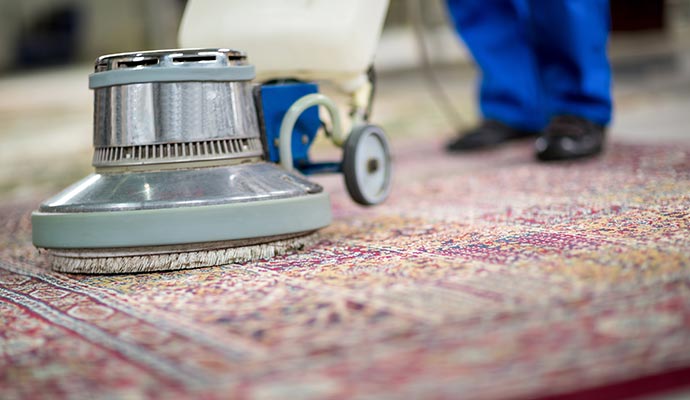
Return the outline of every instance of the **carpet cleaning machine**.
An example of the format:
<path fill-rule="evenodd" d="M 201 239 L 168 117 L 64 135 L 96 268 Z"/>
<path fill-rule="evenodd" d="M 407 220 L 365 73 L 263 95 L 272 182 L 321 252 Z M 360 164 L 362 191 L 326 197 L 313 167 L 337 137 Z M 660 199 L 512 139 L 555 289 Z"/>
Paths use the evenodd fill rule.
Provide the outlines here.
<path fill-rule="evenodd" d="M 94 91 L 94 173 L 42 203 L 32 215 L 34 245 L 46 252 L 54 270 L 79 273 L 125 273 L 182 269 L 225 264 L 269 257 L 305 247 L 314 241 L 313 232 L 331 223 L 330 200 L 322 187 L 304 176 L 328 172 L 342 173 L 352 200 L 364 205 L 383 203 L 390 189 L 391 163 L 388 144 L 382 129 L 368 122 L 374 86 L 369 70 L 388 5 L 388 0 L 350 0 L 344 3 L 327 0 L 191 0 L 187 6 L 180 32 L 181 49 L 107 55 L 98 59 L 88 84 Z M 333 143 L 343 148 L 342 161 L 312 163 L 308 152 L 322 126 Z M 347 131 L 335 103 L 319 91 L 318 81 L 331 81 L 351 98 L 350 122 Z M 329 128 L 321 120 L 319 110 L 329 115 Z M 209 46 L 230 44 L 244 51 Z"/>

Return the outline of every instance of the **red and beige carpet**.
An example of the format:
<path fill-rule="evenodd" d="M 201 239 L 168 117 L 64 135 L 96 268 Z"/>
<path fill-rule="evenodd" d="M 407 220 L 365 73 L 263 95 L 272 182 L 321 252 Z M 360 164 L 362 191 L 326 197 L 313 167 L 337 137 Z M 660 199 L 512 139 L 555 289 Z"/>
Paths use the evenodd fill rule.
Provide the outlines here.
<path fill-rule="evenodd" d="M 441 143 L 409 142 L 395 147 L 396 178 L 394 190 L 387 205 L 364 210 L 352 204 L 337 177 L 321 180 L 332 194 L 335 220 L 312 250 L 264 261 L 169 273 L 108 276 L 67 275 L 50 272 L 30 244 L 29 212 L 36 204 L 0 204 L 0 398 L 300 398 L 451 398 L 486 399 L 541 398 L 622 398 L 660 392 L 690 384 L 690 146 L 641 146 L 613 144 L 602 158 L 575 164 L 540 164 L 533 162 L 531 148 L 525 144 L 474 155 L 450 157 L 440 152 Z"/>

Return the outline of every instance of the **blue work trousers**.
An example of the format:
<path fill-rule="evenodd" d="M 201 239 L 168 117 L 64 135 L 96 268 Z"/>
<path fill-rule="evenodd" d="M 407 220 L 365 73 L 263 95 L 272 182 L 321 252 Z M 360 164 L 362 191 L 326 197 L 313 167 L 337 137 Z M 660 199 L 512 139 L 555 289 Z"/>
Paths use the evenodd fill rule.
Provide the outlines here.
<path fill-rule="evenodd" d="M 608 0 L 447 0 L 448 8 L 455 26 L 471 52 L 481 71 L 479 94 L 481 112 L 485 118 L 498 120 L 516 128 L 535 131 L 541 130 L 552 116 L 565 114 L 581 116 L 603 125 L 609 124 L 612 112 L 611 89 L 611 73 L 606 50 L 610 21 Z"/>

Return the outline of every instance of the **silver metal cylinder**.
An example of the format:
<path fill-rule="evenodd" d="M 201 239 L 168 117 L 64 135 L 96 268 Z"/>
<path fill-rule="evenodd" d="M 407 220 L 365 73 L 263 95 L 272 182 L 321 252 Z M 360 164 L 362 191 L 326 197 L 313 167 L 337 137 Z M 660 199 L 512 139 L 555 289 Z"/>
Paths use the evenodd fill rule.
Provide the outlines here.
<path fill-rule="evenodd" d="M 89 79 L 94 92 L 94 154 L 93 165 L 97 167 L 120 167 L 134 165 L 158 164 L 262 157 L 263 151 L 255 106 L 252 97 L 250 83 L 253 73 L 243 53 L 224 49 L 195 49 L 117 54 L 98 58 L 94 72 Z"/>

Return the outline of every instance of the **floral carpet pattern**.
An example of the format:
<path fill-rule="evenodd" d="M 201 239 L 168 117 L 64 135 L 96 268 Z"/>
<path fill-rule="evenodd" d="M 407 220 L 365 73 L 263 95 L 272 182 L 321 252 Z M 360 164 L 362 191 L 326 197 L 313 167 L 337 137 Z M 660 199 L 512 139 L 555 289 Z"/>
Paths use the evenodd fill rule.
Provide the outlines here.
<path fill-rule="evenodd" d="M 36 204 L 0 203 L 0 399 L 36 398 L 278 398 L 460 398 L 483 399 L 536 398 L 582 393 L 613 398 L 639 393 L 634 381 L 659 376 L 655 389 L 690 384 L 690 146 L 641 146 L 612 143 L 604 157 L 579 163 L 540 164 L 533 161 L 531 146 L 519 144 L 480 154 L 453 156 L 442 154 L 440 141 L 417 141 L 395 145 L 395 187 L 386 205 L 365 210 L 349 201 L 339 177 L 318 178 L 332 195 L 335 221 L 320 233 L 317 245 L 307 251 L 250 263 L 167 273 L 101 276 L 53 274 L 31 245 L 29 214 Z M 600 392 L 609 386 L 622 390 Z"/>

